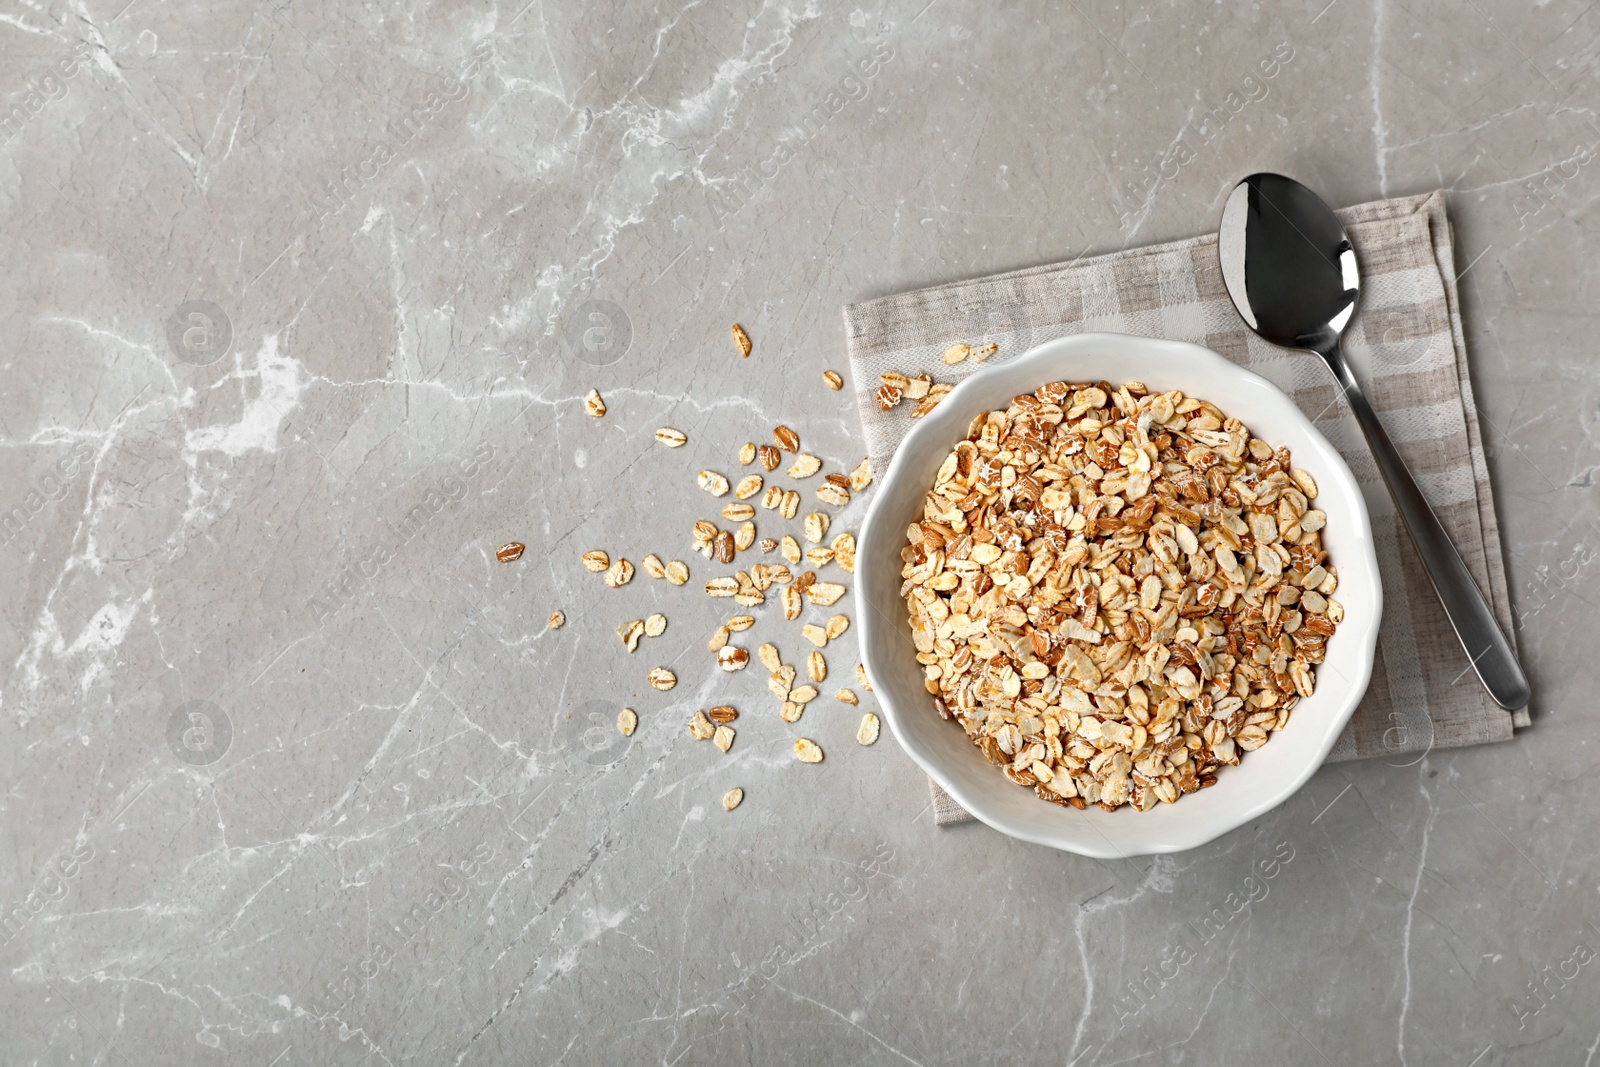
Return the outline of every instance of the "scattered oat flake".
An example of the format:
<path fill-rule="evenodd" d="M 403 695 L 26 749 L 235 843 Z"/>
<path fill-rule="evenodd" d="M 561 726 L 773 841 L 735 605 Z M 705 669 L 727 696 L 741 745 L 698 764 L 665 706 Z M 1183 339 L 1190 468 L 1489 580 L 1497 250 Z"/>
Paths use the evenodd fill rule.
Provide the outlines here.
<path fill-rule="evenodd" d="M 635 619 L 621 624 L 616 628 L 616 632 L 627 648 L 630 653 L 636 651 L 639 640 L 645 633 L 645 625 L 643 621 Z"/>
<path fill-rule="evenodd" d="M 616 588 L 626 584 L 631 580 L 634 574 L 634 569 L 632 564 L 624 558 L 620 557 L 614 561 L 606 572 L 605 581 L 609 587 Z"/>
<path fill-rule="evenodd" d="M 780 718 L 787 723 L 796 722 L 803 716 L 804 706 L 787 700 L 782 700 L 780 708 Z"/>
<path fill-rule="evenodd" d="M 811 651 L 807 657 L 807 670 L 808 676 L 812 682 L 820 683 L 825 680 L 827 672 L 825 659 L 820 651 Z"/>
<path fill-rule="evenodd" d="M 903 394 L 902 388 L 884 382 L 876 391 L 876 398 L 880 411 L 892 410 L 902 400 Z"/>
<path fill-rule="evenodd" d="M 780 540 L 780 553 L 787 562 L 798 565 L 802 557 L 802 551 L 798 543 L 792 535 L 784 534 Z"/>
<path fill-rule="evenodd" d="M 845 592 L 845 587 L 836 583 L 824 582 L 815 582 L 805 590 L 806 599 L 812 603 L 821 606 L 830 606 L 838 600 Z"/>
<path fill-rule="evenodd" d="M 707 643 L 708 650 L 712 652 L 717 652 L 726 646 L 731 634 L 727 626 L 720 626 L 713 634 Z"/>
<path fill-rule="evenodd" d="M 606 405 L 596 389 L 591 389 L 584 399 L 584 406 L 587 413 L 592 417 L 599 418 L 606 414 Z"/>
<path fill-rule="evenodd" d="M 816 497 L 824 503 L 842 507 L 848 505 L 850 501 L 850 490 L 830 482 L 825 482 L 817 486 L 815 493 Z"/>
<path fill-rule="evenodd" d="M 796 675 L 795 668 L 791 665 L 783 665 L 772 672 L 768 680 L 768 690 L 781 700 L 788 699 Z"/>
<path fill-rule="evenodd" d="M 770 445 L 761 445 L 757 451 L 757 456 L 762 467 L 769 472 L 775 469 L 781 462 L 781 453 L 779 449 Z"/>
<path fill-rule="evenodd" d="M 828 388 L 836 391 L 842 389 L 843 381 L 842 376 L 831 370 L 823 372 L 823 379 Z"/>
<path fill-rule="evenodd" d="M 864 714 L 859 725 L 856 736 L 858 743 L 864 746 L 870 746 L 878 740 L 880 732 L 880 725 L 878 717 L 874 714 L 869 712 Z"/>
<path fill-rule="evenodd" d="M 807 478 L 817 473 L 821 467 L 821 461 L 817 456 L 807 453 L 799 453 L 786 472 L 789 477 L 800 479 Z"/>
<path fill-rule="evenodd" d="M 779 513 L 786 519 L 793 519 L 797 514 L 800 497 L 798 491 L 790 490 L 784 492 L 779 508 Z M 820 498 L 822 489 L 830 488 L 828 485 L 819 486 L 818 494 Z"/>
<path fill-rule="evenodd" d="M 970 361 L 980 363 L 985 361 L 995 354 L 998 347 L 995 342 L 987 342 L 972 349 L 970 357 Z"/>
<path fill-rule="evenodd" d="M 756 458 L 757 452 L 756 446 L 750 442 L 746 442 L 740 448 L 737 455 L 738 461 L 741 465 L 748 465 Z"/>
<path fill-rule="evenodd" d="M 780 593 L 780 602 L 782 606 L 785 620 L 792 621 L 798 618 L 802 609 L 802 597 L 799 591 L 792 586 L 783 589 Z"/>
<path fill-rule="evenodd" d="M 849 573 L 853 573 L 855 561 L 856 542 L 852 533 L 842 533 L 832 541 L 830 546 L 835 560 L 843 570 Z"/>
<path fill-rule="evenodd" d="M 521 557 L 525 549 L 525 545 L 518 542 L 509 542 L 499 547 L 496 552 L 497 561 L 504 563 L 514 561 Z"/>
<path fill-rule="evenodd" d="M 651 578 L 660 579 L 665 577 L 665 567 L 659 557 L 652 553 L 647 555 L 641 560 L 640 567 Z"/>
<path fill-rule="evenodd" d="M 681 561 L 674 560 L 666 565 L 664 569 L 664 575 L 669 582 L 674 585 L 682 585 L 686 583 L 689 577 L 688 567 Z"/>
<path fill-rule="evenodd" d="M 728 752 L 735 738 L 735 732 L 731 726 L 721 725 L 715 728 L 712 739 L 713 744 L 724 753 Z"/>
<path fill-rule="evenodd" d="M 645 619 L 643 625 L 646 636 L 653 637 L 659 637 L 665 631 L 667 624 L 667 618 L 662 613 L 653 613 Z"/>
<path fill-rule="evenodd" d="M 608 554 L 602 550 L 593 550 L 582 554 L 582 563 L 587 570 L 597 573 L 606 571 L 610 563 Z"/>
<path fill-rule="evenodd" d="M 770 672 L 776 672 L 782 665 L 778 649 L 770 643 L 764 643 L 758 648 L 757 655 L 762 665 Z"/>
<path fill-rule="evenodd" d="M 725 624 L 728 629 L 733 632 L 741 632 L 750 628 L 754 625 L 755 620 L 753 616 L 749 615 L 736 615 L 729 618 Z"/>
<path fill-rule="evenodd" d="M 957 343 L 946 349 L 941 357 L 943 364 L 952 365 L 960 363 L 967 359 L 972 349 L 966 343 Z"/>
<path fill-rule="evenodd" d="M 725 672 L 730 673 L 743 670 L 749 662 L 749 653 L 747 649 L 730 645 L 724 647 L 717 652 L 717 658 L 718 666 Z"/>
<path fill-rule="evenodd" d="M 815 764 L 824 760 L 824 752 L 817 743 L 810 739 L 801 737 L 794 740 L 793 745 L 796 758 L 802 762 Z"/>
<path fill-rule="evenodd" d="M 755 510 L 751 505 L 740 503 L 731 503 L 723 506 L 722 515 L 725 520 L 732 522 L 742 522 L 754 518 Z"/>
<path fill-rule="evenodd" d="M 848 630 L 850 623 L 849 618 L 841 614 L 837 614 L 828 619 L 825 625 L 826 636 L 831 640 L 839 637 Z"/>
<path fill-rule="evenodd" d="M 791 428 L 780 424 L 773 429 L 773 438 L 779 449 L 797 454 L 800 441 L 798 434 Z"/>
<path fill-rule="evenodd" d="M 829 639 L 824 627 L 808 623 L 802 626 L 802 636 L 807 640 L 819 648 L 825 647 Z"/>
<path fill-rule="evenodd" d="M 804 705 L 808 703 L 818 695 L 817 689 L 811 685 L 805 685 L 790 691 L 788 698 L 792 702 Z"/>
<path fill-rule="evenodd" d="M 828 547 L 819 545 L 806 550 L 805 555 L 806 563 L 815 568 L 821 568 L 833 560 L 834 556 L 833 550 Z"/>
<path fill-rule="evenodd" d="M 631 736 L 634 732 L 638 723 L 637 715 L 631 708 L 623 708 L 618 714 L 616 724 L 619 731 L 624 737 Z"/>
<path fill-rule="evenodd" d="M 548 621 L 550 629 L 560 629 L 565 623 L 565 615 L 559 609 L 550 613 Z"/>
<path fill-rule="evenodd" d="M 850 706 L 856 706 L 859 702 L 857 695 L 850 689 L 846 688 L 842 688 L 835 692 L 835 699 Z"/>
<path fill-rule="evenodd" d="M 745 500 L 755 495 L 763 489 L 763 477 L 758 474 L 751 474 L 741 479 L 737 484 L 734 491 L 737 500 Z"/>
<path fill-rule="evenodd" d="M 803 533 L 807 541 L 815 544 L 820 542 L 826 534 L 828 529 L 830 520 L 826 514 L 818 513 L 808 513 L 803 522 Z M 797 561 L 791 559 L 792 563 Z"/>
<path fill-rule="evenodd" d="M 659 691 L 669 691 L 676 685 L 676 675 L 668 669 L 663 667 L 655 667 L 647 675 L 648 684 Z"/>
<path fill-rule="evenodd" d="M 718 725 L 724 725 L 735 721 L 738 717 L 738 711 L 729 705 L 721 705 L 709 709 L 706 714 L 710 721 Z"/>
<path fill-rule="evenodd" d="M 866 488 L 873 481 L 873 470 L 870 458 L 864 458 L 850 474 L 849 486 L 854 491 L 858 492 Z"/>
<path fill-rule="evenodd" d="M 700 488 L 714 496 L 720 497 L 729 491 L 729 483 L 725 477 L 715 472 L 708 470 L 701 470 L 698 475 L 698 483 Z"/>
<path fill-rule="evenodd" d="M 736 787 L 727 791 L 722 798 L 721 803 L 724 810 L 730 812 L 739 806 L 744 797 L 744 792 L 742 788 Z"/>
<path fill-rule="evenodd" d="M 864 664 L 858 663 L 855 669 L 855 673 L 858 683 L 868 692 L 874 691 L 865 671 Z"/>
<path fill-rule="evenodd" d="M 688 729 L 694 739 L 702 741 L 708 740 L 713 736 L 715 728 L 709 720 L 704 711 L 697 711 L 694 716 L 688 724 Z"/>
<path fill-rule="evenodd" d="M 687 436 L 677 429 L 669 427 L 661 427 L 656 430 L 654 435 L 656 441 L 670 448 L 677 448 L 683 446 L 687 440 Z"/>
<path fill-rule="evenodd" d="M 748 335 L 742 326 L 736 323 L 732 325 L 731 331 L 734 342 L 739 351 L 741 358 L 747 358 L 752 350 L 752 343 Z"/>
<path fill-rule="evenodd" d="M 749 549 L 755 541 L 756 528 L 753 522 L 744 520 L 734 533 L 734 543 L 737 550 L 742 551 Z"/>
<path fill-rule="evenodd" d="M 764 553 L 770 553 L 778 548 L 778 542 L 770 538 L 763 538 L 758 543 L 759 550 Z"/>

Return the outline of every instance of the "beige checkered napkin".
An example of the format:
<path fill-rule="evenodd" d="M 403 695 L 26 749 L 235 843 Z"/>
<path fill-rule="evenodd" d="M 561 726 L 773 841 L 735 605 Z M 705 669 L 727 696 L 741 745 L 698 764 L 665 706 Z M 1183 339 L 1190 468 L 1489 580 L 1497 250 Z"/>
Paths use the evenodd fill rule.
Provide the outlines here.
<path fill-rule="evenodd" d="M 1297 401 L 1345 458 L 1361 483 L 1370 509 L 1386 597 L 1375 672 L 1366 695 L 1329 758 L 1335 761 L 1505 740 L 1529 720 L 1526 708 L 1510 714 L 1492 703 L 1476 679 L 1405 534 L 1352 416 L 1320 359 L 1275 348 L 1248 332 L 1226 295 L 1217 262 L 1214 235 L 1197 238 L 941 286 L 852 305 L 845 312 L 856 396 L 874 468 L 882 472 L 911 424 L 909 403 L 881 412 L 872 397 L 882 371 L 929 372 L 937 382 L 954 382 L 978 369 L 969 363 L 945 367 L 939 356 L 954 341 L 999 343 L 991 363 L 1013 357 L 1039 343 L 1082 332 L 1107 331 L 1186 341 L 1206 346 L 1276 383 Z M 1442 192 L 1369 203 L 1339 212 L 1351 235 L 1364 274 L 1360 308 L 1345 336 L 1345 354 L 1507 632 L 1513 632 L 1497 522 L 1463 345 L 1450 230 Z M 972 818 L 934 786 L 936 822 L 943 824 Z"/>

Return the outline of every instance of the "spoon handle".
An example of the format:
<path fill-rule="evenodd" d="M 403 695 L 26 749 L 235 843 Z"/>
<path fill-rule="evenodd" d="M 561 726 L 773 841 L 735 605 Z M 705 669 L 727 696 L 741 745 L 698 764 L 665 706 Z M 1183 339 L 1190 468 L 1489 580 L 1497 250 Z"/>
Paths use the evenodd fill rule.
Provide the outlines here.
<path fill-rule="evenodd" d="M 1527 705 L 1531 689 L 1522 667 L 1470 572 L 1406 466 L 1335 344 L 1331 352 L 1322 352 L 1342 388 L 1432 584 L 1480 680 L 1497 704 L 1511 711 Z"/>

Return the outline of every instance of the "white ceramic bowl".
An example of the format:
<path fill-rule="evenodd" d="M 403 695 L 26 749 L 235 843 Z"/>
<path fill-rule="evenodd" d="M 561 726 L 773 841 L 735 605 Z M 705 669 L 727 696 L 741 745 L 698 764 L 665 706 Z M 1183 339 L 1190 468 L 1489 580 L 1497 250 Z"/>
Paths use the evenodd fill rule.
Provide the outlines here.
<path fill-rule="evenodd" d="M 1180 851 L 1204 844 L 1267 812 L 1292 795 L 1321 766 L 1369 683 L 1382 605 L 1382 592 L 1367 510 L 1357 483 L 1342 458 L 1280 389 L 1209 350 L 1191 344 L 1113 334 L 1085 334 L 1046 343 L 1013 360 L 971 374 L 907 435 L 879 483 L 859 541 L 856 591 L 869 602 L 858 615 L 863 662 L 894 737 L 922 769 L 980 821 L 1016 838 L 1102 859 Z M 1311 473 L 1319 487 L 1315 505 L 1328 515 L 1323 540 L 1340 577 L 1337 597 L 1346 613 L 1316 672 L 1316 693 L 1299 702 L 1287 726 L 1236 766 L 1221 769 L 1216 785 L 1143 812 L 1126 807 L 1110 813 L 1092 806 L 1083 811 L 1051 805 L 1007 780 L 968 740 L 957 724 L 939 719 L 924 685 L 899 592 L 905 529 L 915 519 L 940 464 L 980 411 L 1006 407 L 1012 397 L 1051 381 L 1141 381 L 1153 390 L 1175 389 L 1212 402 L 1275 446 L 1288 444 L 1295 464 Z"/>

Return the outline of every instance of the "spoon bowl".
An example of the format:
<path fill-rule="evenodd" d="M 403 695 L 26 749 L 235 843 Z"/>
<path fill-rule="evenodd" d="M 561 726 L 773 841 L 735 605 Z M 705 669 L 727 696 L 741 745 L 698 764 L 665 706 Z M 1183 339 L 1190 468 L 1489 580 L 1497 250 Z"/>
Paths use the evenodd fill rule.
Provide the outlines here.
<path fill-rule="evenodd" d="M 1361 282 L 1352 244 L 1333 211 L 1304 185 L 1277 174 L 1257 174 L 1236 185 L 1225 204 L 1219 236 L 1219 250 L 1225 282 L 1234 303 L 1251 328 L 1269 342 L 1289 348 L 1315 348 L 1330 329 L 1337 337 L 1353 316 Z"/>

